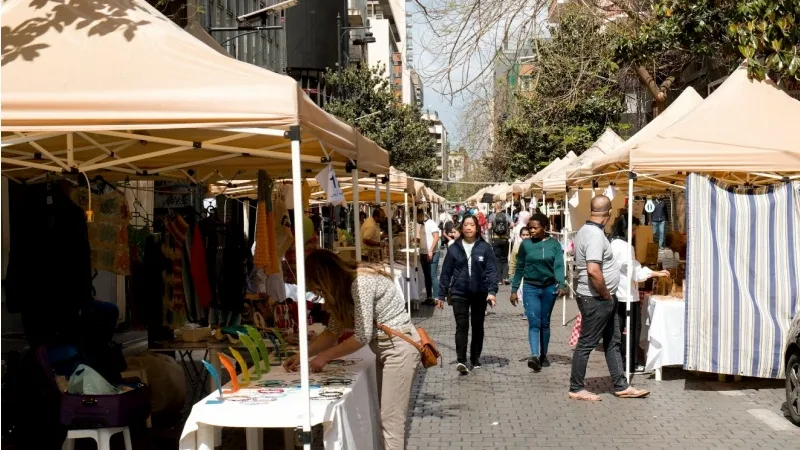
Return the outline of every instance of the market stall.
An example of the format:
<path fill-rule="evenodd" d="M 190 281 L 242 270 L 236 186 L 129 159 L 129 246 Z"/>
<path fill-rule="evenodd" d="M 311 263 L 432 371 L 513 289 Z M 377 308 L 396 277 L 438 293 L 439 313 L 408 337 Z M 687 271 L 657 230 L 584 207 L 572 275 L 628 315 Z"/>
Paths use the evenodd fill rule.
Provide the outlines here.
<path fill-rule="evenodd" d="M 800 104 L 767 79 L 761 82 L 748 80 L 745 67 L 740 67 L 708 98 L 651 136 L 636 143 L 630 150 L 627 162 L 605 162 L 595 167 L 595 177 L 604 170 L 629 169 L 628 197 L 633 198 L 636 185 L 686 189 L 686 227 L 688 239 L 685 292 L 686 306 L 685 350 L 682 363 L 685 369 L 723 374 L 769 378 L 783 377 L 782 350 L 790 319 L 800 308 L 797 295 L 800 285 L 795 273 L 800 264 L 797 249 L 800 196 L 800 157 L 792 130 L 800 111 Z M 633 208 L 628 208 L 629 237 Z M 768 133 L 755 133 L 751 130 L 772 130 Z"/>
<path fill-rule="evenodd" d="M 144 0 L 119 0 L 106 7 L 110 10 L 98 15 L 94 3 L 40 4 L 12 0 L 2 5 L 3 26 L 10 31 L 4 40 L 2 99 L 2 174 L 14 182 L 47 180 L 51 173 L 73 180 L 100 173 L 108 181 L 132 179 L 187 179 L 197 183 L 246 177 L 255 180 L 260 169 L 273 179 L 291 176 L 294 199 L 304 198 L 301 173 L 353 166 L 370 173 L 388 173 L 388 154 L 358 132 L 317 107 L 290 78 L 226 57 L 177 27 Z M 306 322 L 299 319 L 300 384 L 299 411 L 293 426 L 302 425 L 304 434 L 309 434 L 311 417 Z M 295 248 L 298 291 L 305 292 L 304 249 L 299 244 Z M 294 236 L 304 236 L 303 208 L 294 208 Z M 32 263 L 11 249 L 9 273 Z M 54 283 L 61 292 L 50 297 L 64 300 L 71 283 Z M 24 296 L 26 286 L 10 284 L 9 295 Z M 40 237 L 46 241 L 66 237 L 63 229 L 59 234 Z M 298 302 L 298 317 L 306 317 L 306 304 Z M 90 193 L 86 219 L 93 221 Z M 53 19 L 65 16 L 87 18 L 82 21 Z M 44 24 L 31 34 L 28 27 L 34 22 Z"/>

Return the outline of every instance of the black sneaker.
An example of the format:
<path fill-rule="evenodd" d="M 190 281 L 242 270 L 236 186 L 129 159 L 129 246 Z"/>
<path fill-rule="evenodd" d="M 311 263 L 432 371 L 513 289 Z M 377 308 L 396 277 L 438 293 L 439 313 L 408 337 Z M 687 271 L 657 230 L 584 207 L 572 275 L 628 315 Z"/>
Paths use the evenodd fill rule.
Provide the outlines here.
<path fill-rule="evenodd" d="M 467 375 L 469 372 L 469 370 L 466 365 L 462 363 L 458 363 L 456 368 L 458 372 L 462 375 Z"/>
<path fill-rule="evenodd" d="M 539 358 L 534 356 L 531 356 L 528 360 L 527 364 L 529 368 L 533 370 L 534 372 L 538 372 L 541 370 L 542 366 L 541 362 Z"/>
<path fill-rule="evenodd" d="M 543 355 L 541 358 L 541 366 L 544 367 L 550 367 L 551 365 L 551 364 L 546 355 Z"/>
<path fill-rule="evenodd" d="M 481 361 L 473 361 L 472 364 L 472 368 L 473 370 L 478 369 L 480 369 L 482 366 L 480 362 Z"/>

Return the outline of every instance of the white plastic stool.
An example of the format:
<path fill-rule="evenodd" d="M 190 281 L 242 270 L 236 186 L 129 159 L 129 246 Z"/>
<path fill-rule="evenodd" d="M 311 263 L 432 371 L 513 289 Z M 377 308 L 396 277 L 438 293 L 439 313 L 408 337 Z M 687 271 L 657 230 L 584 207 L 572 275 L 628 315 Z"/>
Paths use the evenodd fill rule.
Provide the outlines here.
<path fill-rule="evenodd" d="M 76 430 L 69 430 L 65 441 L 62 446 L 62 450 L 74 450 L 74 440 L 84 438 L 92 438 L 97 442 L 98 450 L 111 450 L 110 441 L 111 436 L 122 432 L 123 434 L 126 450 L 132 450 L 132 446 L 129 427 L 118 427 L 116 428 L 107 428 Z"/>

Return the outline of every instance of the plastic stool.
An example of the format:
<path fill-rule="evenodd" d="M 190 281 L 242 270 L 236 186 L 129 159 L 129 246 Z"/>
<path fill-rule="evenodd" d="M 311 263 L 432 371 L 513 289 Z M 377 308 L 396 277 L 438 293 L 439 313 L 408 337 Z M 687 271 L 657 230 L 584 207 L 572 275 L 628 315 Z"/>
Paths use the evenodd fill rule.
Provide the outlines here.
<path fill-rule="evenodd" d="M 117 427 L 115 428 L 103 428 L 95 429 L 73 430 L 69 430 L 65 441 L 62 446 L 62 450 L 74 450 L 74 440 L 84 438 L 93 438 L 97 443 L 98 450 L 111 450 L 110 441 L 111 436 L 122 432 L 124 438 L 126 450 L 132 450 L 132 446 L 129 427 Z"/>

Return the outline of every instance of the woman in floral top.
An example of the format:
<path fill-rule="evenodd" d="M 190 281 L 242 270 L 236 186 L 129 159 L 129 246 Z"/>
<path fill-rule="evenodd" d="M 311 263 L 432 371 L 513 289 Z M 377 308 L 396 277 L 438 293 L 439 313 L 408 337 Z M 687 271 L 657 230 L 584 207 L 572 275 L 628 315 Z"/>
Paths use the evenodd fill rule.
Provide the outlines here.
<path fill-rule="evenodd" d="M 375 323 L 381 323 L 418 341 L 419 337 L 410 319 L 402 294 L 388 274 L 364 263 L 341 259 L 338 255 L 326 250 L 315 250 L 308 255 L 306 262 L 308 289 L 325 299 L 325 310 L 331 314 L 327 329 L 309 345 L 309 356 L 317 356 L 309 363 L 313 372 L 320 372 L 331 361 L 350 354 L 368 344 L 377 357 L 377 376 L 384 446 L 386 450 L 405 449 L 405 421 L 414 374 L 420 359 L 418 350 L 403 339 L 387 335 L 378 329 Z M 293 372 L 299 365 L 299 358 L 295 356 L 287 360 L 283 367 Z M 354 330 L 354 335 L 337 345 L 338 338 L 346 328 Z"/>

